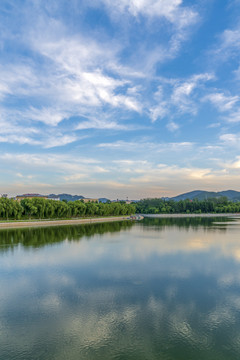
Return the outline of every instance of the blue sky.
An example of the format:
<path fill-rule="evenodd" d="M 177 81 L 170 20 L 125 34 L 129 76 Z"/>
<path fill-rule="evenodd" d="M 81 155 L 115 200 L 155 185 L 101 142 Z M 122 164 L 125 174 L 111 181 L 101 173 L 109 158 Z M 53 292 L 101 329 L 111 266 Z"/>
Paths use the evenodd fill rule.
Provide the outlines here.
<path fill-rule="evenodd" d="M 171 196 L 196 189 L 210 190 L 239 189 L 240 167 L 240 0 L 200 0 L 196 1 L 170 0 L 0 0 L 0 192 L 12 195 L 29 192 L 50 193 L 66 192 L 90 197 L 133 198 Z"/>

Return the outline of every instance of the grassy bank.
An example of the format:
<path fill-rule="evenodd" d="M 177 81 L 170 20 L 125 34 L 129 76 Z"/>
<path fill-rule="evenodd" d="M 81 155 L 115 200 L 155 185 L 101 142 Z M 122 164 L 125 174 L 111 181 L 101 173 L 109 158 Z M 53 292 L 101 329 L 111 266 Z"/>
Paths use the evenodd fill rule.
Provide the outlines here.
<path fill-rule="evenodd" d="M 15 220 L 4 221 L 0 222 L 0 229 L 13 228 L 32 227 L 53 226 L 73 225 L 95 223 L 100 222 L 119 221 L 126 220 L 130 220 L 130 216 L 113 216 L 109 217 L 92 217 L 87 218 L 61 219 L 46 219 L 42 220 L 37 219 L 25 220 L 19 220 L 13 221 Z"/>

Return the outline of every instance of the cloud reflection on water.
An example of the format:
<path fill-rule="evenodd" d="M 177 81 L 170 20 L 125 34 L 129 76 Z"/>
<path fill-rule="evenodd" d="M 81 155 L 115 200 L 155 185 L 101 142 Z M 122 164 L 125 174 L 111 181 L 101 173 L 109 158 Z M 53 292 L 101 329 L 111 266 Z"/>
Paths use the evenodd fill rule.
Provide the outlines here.
<path fill-rule="evenodd" d="M 160 232 L 156 227 L 143 227 L 140 223 L 121 232 L 111 232 L 73 239 L 66 234 L 69 240 L 59 243 L 50 243 L 38 248 L 20 246 L 0 253 L 0 350 L 0 357 L 9 359 L 32 360 L 37 352 L 40 359 L 75 360 L 80 356 L 85 359 L 99 358 L 114 359 L 120 354 L 125 358 L 132 357 L 137 359 L 178 358 L 187 352 L 191 358 L 197 358 L 199 351 L 203 351 L 205 359 L 233 359 L 240 354 L 240 343 L 239 339 L 240 327 L 240 265 L 236 256 L 240 248 L 239 242 L 240 226 L 227 224 L 223 232 L 218 226 L 208 227 L 188 228 L 173 226 L 162 227 Z"/>

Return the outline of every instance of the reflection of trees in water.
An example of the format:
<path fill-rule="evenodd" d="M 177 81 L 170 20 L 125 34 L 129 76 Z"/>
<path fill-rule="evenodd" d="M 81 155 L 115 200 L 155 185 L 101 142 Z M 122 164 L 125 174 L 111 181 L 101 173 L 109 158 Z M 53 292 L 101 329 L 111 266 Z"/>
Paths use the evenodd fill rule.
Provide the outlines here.
<path fill-rule="evenodd" d="M 194 217 L 172 218 L 168 218 L 145 218 L 140 224 L 147 229 L 148 228 L 153 227 L 157 230 L 163 230 L 167 227 L 175 227 L 180 228 L 197 230 L 199 227 L 210 230 L 215 230 L 226 231 L 226 227 L 225 222 L 235 221 L 226 217 Z M 218 224 L 215 224 L 216 221 Z M 223 224 L 219 224 L 220 222 Z"/>
<path fill-rule="evenodd" d="M 97 224 L 76 225 L 72 226 L 46 227 L 33 228 L 21 229 L 8 229 L 0 231 L 0 251 L 3 251 L 7 249 L 12 248 L 17 245 L 20 244 L 27 247 L 27 246 L 38 247 L 50 244 L 61 242 L 65 240 L 72 241 L 79 241 L 83 237 L 90 237 L 96 234 L 101 235 L 107 233 L 111 233 L 118 232 L 122 230 L 127 230 L 133 226 L 133 222 L 129 221 L 122 221 L 118 222 L 109 222 Z"/>
<path fill-rule="evenodd" d="M 122 221 L 118 222 L 110 222 L 94 224 L 76 225 L 53 227 L 26 228 L 24 229 L 6 229 L 0 231 L 0 252 L 10 248 L 14 248 L 17 244 L 21 244 L 24 246 L 40 247 L 49 244 L 61 242 L 67 239 L 69 241 L 78 241 L 83 237 L 90 237 L 96 234 L 100 235 L 117 232 L 131 228 L 134 223 L 129 221 Z M 188 217 L 184 218 L 146 218 L 137 225 L 144 227 L 144 230 L 152 230 L 161 231 L 168 227 L 173 227 L 185 229 L 191 229 L 196 230 L 200 227 L 212 232 L 216 230 L 222 231 L 226 231 L 226 225 L 223 224 L 232 220 L 225 217 L 216 217 L 207 218 L 199 217 L 195 218 Z M 222 224 L 215 224 L 216 220 L 218 223 L 222 221 Z"/>

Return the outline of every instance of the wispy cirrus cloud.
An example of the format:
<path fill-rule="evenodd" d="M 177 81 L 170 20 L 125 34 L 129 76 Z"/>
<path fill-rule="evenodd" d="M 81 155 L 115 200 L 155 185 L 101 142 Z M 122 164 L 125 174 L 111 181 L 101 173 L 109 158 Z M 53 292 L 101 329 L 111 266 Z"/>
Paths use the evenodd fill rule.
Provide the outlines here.
<path fill-rule="evenodd" d="M 57 20 L 49 14 L 56 14 L 57 9 L 60 9 L 64 2 L 50 6 L 29 1 L 25 9 L 34 15 L 37 7 L 39 14 L 33 29 L 31 17 L 27 18 L 23 8 L 15 8 L 17 12 L 26 19 L 26 24 L 21 24 L 20 32 L 22 45 L 35 54 L 38 64 L 30 57 L 22 56 L 21 62 L 13 63 L 5 67 L 0 68 L 1 81 L 0 94 L 6 101 L 16 96 L 23 101 L 23 106 L 16 105 L 15 111 L 16 115 L 14 122 L 25 124 L 25 130 L 29 125 L 38 128 L 37 122 L 43 123 L 46 127 L 59 127 L 63 121 L 79 117 L 88 119 L 68 126 L 67 134 L 61 135 L 62 129 L 58 129 L 58 138 L 52 144 L 64 145 L 75 141 L 79 136 L 74 132 L 89 129 L 113 129 L 119 131 L 125 131 L 137 128 L 126 120 L 126 114 L 148 114 L 153 120 L 169 114 L 168 104 L 157 105 L 149 104 L 145 96 L 148 90 L 144 83 L 139 86 L 139 79 L 147 79 L 146 74 L 132 67 L 131 60 L 127 66 L 121 61 L 125 45 L 120 38 L 113 42 L 107 35 L 101 43 L 91 34 L 87 35 L 80 32 L 73 35 L 68 29 L 62 18 Z M 189 7 L 184 7 L 181 0 L 155 0 L 150 3 L 134 1 L 127 2 L 119 0 L 115 6 L 118 13 L 126 12 L 135 17 L 139 15 L 154 18 L 164 18 L 179 30 L 172 30 L 175 35 L 197 20 L 197 12 Z M 181 96 L 182 108 L 187 109 L 186 90 L 175 87 L 171 101 L 180 104 L 179 97 Z M 141 51 L 135 54 L 140 58 L 147 58 L 146 63 L 154 65 L 159 55 L 155 57 L 154 52 L 147 52 L 141 57 Z M 167 127 L 172 132 L 180 126 L 172 120 Z M 113 8 L 111 2 L 105 1 L 106 8 L 112 13 Z M 113 109 L 119 112 L 113 115 L 118 117 L 118 122 L 110 116 Z M 36 140 L 29 135 L 29 144 L 36 144 Z M 38 139 L 38 145 L 43 145 L 42 141 Z M 170 47 L 174 48 L 172 37 Z M 124 123 L 120 122 L 123 115 Z M 193 108 L 188 103 L 188 109 Z M 49 135 L 48 148 L 51 138 Z M 166 49 L 169 54 L 169 45 Z M 11 138 L 6 136 L 6 141 Z"/>
<path fill-rule="evenodd" d="M 174 151 L 178 152 L 182 150 L 182 151 L 191 149 L 193 147 L 194 143 L 190 142 L 168 143 L 155 142 L 151 141 L 147 141 L 143 139 L 144 140 L 133 141 L 129 142 L 123 141 L 119 141 L 107 143 L 101 143 L 97 145 L 100 148 L 115 150 L 132 151 L 140 152 L 141 150 L 146 151 L 146 150 L 155 152 Z"/>
<path fill-rule="evenodd" d="M 43 115 L 41 112 L 34 109 L 19 111 L 12 111 L 6 112 L 6 109 L 2 109 L 2 114 L 0 118 L 0 143 L 4 143 L 24 145 L 30 145 L 35 147 L 39 146 L 43 148 L 51 148 L 59 146 L 63 146 L 82 139 L 84 136 L 77 135 L 71 130 L 64 131 L 60 129 L 53 129 L 53 126 L 56 126 L 55 121 L 60 118 L 55 119 L 57 114 L 53 114 L 53 118 L 45 117 L 47 113 L 43 111 Z M 44 127 L 38 127 L 35 123 L 36 120 L 44 123 Z"/>
<path fill-rule="evenodd" d="M 204 73 L 202 74 L 196 74 L 187 79 L 180 79 L 174 78 L 170 79 L 160 78 L 159 80 L 160 84 L 157 89 L 154 95 L 154 100 L 155 104 L 151 106 L 149 110 L 151 119 L 154 122 L 159 119 L 169 118 L 167 126 L 170 131 L 174 131 L 179 129 L 179 125 L 173 118 L 179 117 L 183 114 L 189 114 L 193 116 L 197 114 L 200 106 L 199 102 L 199 98 L 206 88 L 206 84 L 210 81 L 215 79 L 214 74 L 208 73 Z"/>
<path fill-rule="evenodd" d="M 194 104 L 194 96 L 192 99 L 191 96 L 194 92 L 194 90 L 198 90 L 198 91 L 204 88 L 204 84 L 209 81 L 214 79 L 214 74 L 204 73 L 202 74 L 193 75 L 190 79 L 180 82 L 176 82 L 176 84 L 174 87 L 173 92 L 171 96 L 171 101 L 174 105 L 178 107 L 181 112 L 185 112 L 196 113 L 197 109 L 196 105 L 196 101 Z"/>
<path fill-rule="evenodd" d="M 132 111 L 141 112 L 141 105 L 136 99 L 130 91 L 128 94 L 128 88 L 132 88 L 131 80 L 118 75 L 117 71 L 118 67 L 117 55 L 119 50 L 117 46 L 109 48 L 109 43 L 99 45 L 99 43 L 90 38 L 84 38 L 80 35 L 74 37 L 65 35 L 55 38 L 44 37 L 39 28 L 36 34 L 31 34 L 30 41 L 34 50 L 49 60 L 48 67 L 51 72 L 50 75 L 54 81 L 54 91 L 63 102 L 74 105 L 86 112 L 86 107 L 89 106 L 99 107 L 106 104 L 112 107 L 122 107 Z M 63 32 L 67 31 L 63 25 Z M 114 68 L 114 72 L 110 73 L 112 68 Z"/>
<path fill-rule="evenodd" d="M 45 124 L 51 126 L 56 126 L 62 121 L 65 119 L 69 118 L 70 114 L 69 112 L 54 107 L 50 107 L 46 108 L 47 107 L 38 108 L 30 106 L 26 111 L 21 111 L 20 113 L 21 117 L 22 117 L 33 122 L 35 121 L 44 123 Z"/>
<path fill-rule="evenodd" d="M 226 57 L 230 57 L 233 53 L 239 50 L 240 46 L 240 28 L 239 26 L 233 29 L 227 29 L 222 33 L 220 37 L 220 42 L 221 40 L 220 46 L 218 50 L 216 50 L 216 53 L 219 54 L 221 53 L 226 59 Z M 228 50 L 227 52 L 225 51 Z M 223 53 L 224 50 L 224 55 Z"/>
<path fill-rule="evenodd" d="M 240 133 L 235 134 L 231 133 L 226 133 L 219 136 L 220 140 L 226 145 L 232 147 L 236 147 L 240 149 Z"/>
<path fill-rule="evenodd" d="M 89 128 L 122 130 L 126 131 L 132 129 L 131 124 L 124 122 L 124 124 L 117 122 L 110 117 L 101 116 L 106 110 L 106 105 L 109 109 L 116 109 L 123 114 L 128 111 L 141 114 L 150 111 L 150 115 L 153 120 L 169 114 L 169 105 L 178 104 L 178 108 L 187 112 L 193 109 L 192 103 L 187 99 L 198 81 L 203 80 L 205 75 L 196 75 L 189 83 L 176 84 L 173 90 L 170 103 L 163 102 L 157 106 L 148 105 L 145 101 L 146 90 L 143 86 L 139 87 L 137 80 L 136 84 L 132 77 L 122 75 L 122 68 L 118 58 L 121 47 L 117 45 L 110 49 L 108 43 L 100 45 L 91 38 L 84 38 L 80 35 L 72 37 L 66 34 L 66 27 L 60 22 L 47 24 L 47 17 L 25 38 L 32 49 L 43 59 L 41 72 L 37 75 L 32 64 L 22 67 L 11 65 L 10 77 L 2 72 L 3 78 L 2 96 L 11 97 L 14 88 L 14 97 L 17 93 L 24 99 L 31 98 L 32 103 L 37 103 L 41 98 L 41 105 L 28 107 L 17 110 L 20 123 L 27 122 L 34 126 L 34 122 L 41 122 L 48 126 L 58 126 L 62 121 L 74 117 L 85 117 L 89 120 L 80 122 L 72 130 L 72 134 L 68 134 L 52 144 L 64 145 L 77 140 L 74 130 L 83 130 Z M 175 131 L 180 126 L 175 122 L 171 121 L 168 126 L 169 131 Z M 160 86 L 154 98 L 159 98 Z M 30 138 L 29 143 L 35 144 L 36 140 Z M 59 36 L 54 33 L 54 29 L 58 30 Z M 96 113 L 100 114 L 96 120 Z M 53 30 L 50 36 L 49 30 Z M 6 137 L 6 141 L 11 138 Z M 41 141 L 37 143 L 41 145 Z"/>
<path fill-rule="evenodd" d="M 113 3 L 112 1 L 108 0 L 101 0 L 110 10 L 115 16 L 119 13 L 128 13 L 135 17 L 140 15 L 154 18 L 159 17 L 159 18 L 163 17 L 180 28 L 188 26 L 194 22 L 195 22 L 198 16 L 197 12 L 190 7 L 182 6 L 183 2 L 182 0 L 140 0 L 117 0 Z"/>
<path fill-rule="evenodd" d="M 22 61 L 14 63 L 0 64 L 0 100 L 3 100 L 7 96 L 12 96 L 10 95 L 19 96 L 24 96 L 32 94 L 34 92 L 36 93 L 39 89 L 40 81 L 35 71 L 33 66 L 30 64 L 24 64 Z"/>
<path fill-rule="evenodd" d="M 209 101 L 218 111 L 218 112 L 223 114 L 222 117 L 224 120 L 230 123 L 235 123 L 240 122 L 240 99 L 238 95 L 234 95 L 226 94 L 219 92 L 215 92 L 217 93 L 211 93 L 206 96 L 204 96 L 202 100 L 205 101 Z"/>
<path fill-rule="evenodd" d="M 58 127 L 60 123 L 73 117 L 84 117 L 90 120 L 77 126 L 77 130 L 89 128 L 114 129 L 120 131 L 129 129 L 127 125 L 119 124 L 114 120 L 105 116 L 103 121 L 94 119 L 96 114 L 106 113 L 106 105 L 110 109 L 117 109 L 121 112 L 128 111 L 138 113 L 142 111 L 142 104 L 138 101 L 138 96 L 131 80 L 122 78 L 116 72 L 111 75 L 107 73 L 113 63 L 118 67 L 115 57 L 116 49 L 109 49 L 108 45 L 102 46 L 89 38 L 84 40 L 82 36 L 72 37 L 63 34 L 66 30 L 63 24 L 56 23 L 56 29 L 61 28 L 61 35 L 50 35 L 49 31 L 55 27 L 52 23 L 48 26 L 45 18 L 44 25 L 44 31 L 42 31 L 43 24 L 36 26 L 36 30 L 23 38 L 30 48 L 43 59 L 37 73 L 35 64 L 29 60 L 26 65 L 13 64 L 0 67 L 0 95 L 5 121 L 15 125 L 16 135 L 21 128 L 21 132 L 28 133 L 28 137 L 20 137 L 15 143 L 37 145 L 50 147 L 50 141 L 41 141 L 41 136 L 37 141 L 28 130 L 29 126 L 35 129 L 40 134 L 37 122 L 43 123 L 47 127 Z M 74 133 L 76 126 L 68 126 L 68 134 L 61 135 L 61 129 L 57 130 L 58 134 L 53 142 L 51 147 L 64 145 L 81 138 Z M 2 141 L 12 143 L 17 139 L 12 125 L 10 134 L 5 130 L 5 137 Z M 9 109 L 6 103 L 13 100 L 17 102 L 14 109 Z M 45 128 L 44 135 L 49 131 Z"/>
<path fill-rule="evenodd" d="M 200 17 L 196 7 L 184 6 L 183 0 L 129 0 L 118 0 L 114 2 L 108 0 L 92 1 L 90 6 L 100 7 L 104 4 L 105 8 L 113 22 L 118 24 L 120 32 L 120 42 L 124 39 L 127 47 L 131 43 L 135 51 L 128 60 L 131 67 L 140 70 L 146 74 L 153 74 L 157 65 L 175 58 L 182 48 L 182 44 L 188 40 L 192 34 L 192 26 L 196 24 L 200 21 Z M 145 27 L 152 32 L 151 28 L 156 29 L 167 28 L 168 33 L 167 38 L 164 36 L 158 37 L 157 41 L 152 41 L 149 47 L 148 32 L 144 33 L 141 31 Z M 140 43 L 132 31 L 133 24 L 142 35 Z M 127 39 L 125 27 L 129 29 Z M 131 42 L 134 37 L 135 43 Z"/>
<path fill-rule="evenodd" d="M 105 130 L 123 130 L 127 131 L 131 130 L 131 127 L 132 126 L 117 123 L 116 121 L 109 119 L 111 120 L 97 119 L 92 119 L 90 120 L 79 122 L 77 126 L 76 125 L 76 130 L 96 129 Z M 132 129 L 133 130 L 137 128 L 137 126 L 134 126 Z"/>
<path fill-rule="evenodd" d="M 239 61 L 238 61 L 240 46 L 240 28 L 239 21 L 237 21 L 237 25 L 231 26 L 231 25 L 220 33 L 217 37 L 217 40 L 208 53 L 209 58 L 211 59 L 210 63 L 214 64 L 216 69 L 216 66 L 220 64 L 227 63 L 232 63 L 230 76 L 233 77 L 238 78 L 239 66 Z"/>
<path fill-rule="evenodd" d="M 228 95 L 224 95 L 226 94 L 218 92 L 216 93 L 212 93 L 204 97 L 203 100 L 208 101 L 210 101 L 219 111 L 223 112 L 228 111 L 233 109 L 236 104 L 237 103 L 238 103 L 240 99 L 238 95 L 234 96 Z"/>
<path fill-rule="evenodd" d="M 1 161 L 16 164 L 16 163 L 21 164 L 22 168 L 29 170 L 30 169 L 33 171 L 37 169 L 40 173 L 42 170 L 49 171 L 52 173 L 57 173 L 63 176 L 72 175 L 76 173 L 82 173 L 86 177 L 90 172 L 98 172 L 101 163 L 99 160 L 88 157 L 75 157 L 68 155 L 49 153 L 42 154 L 40 153 L 35 153 L 30 154 L 26 153 L 18 154 L 9 153 L 5 153 L 0 155 Z"/>

